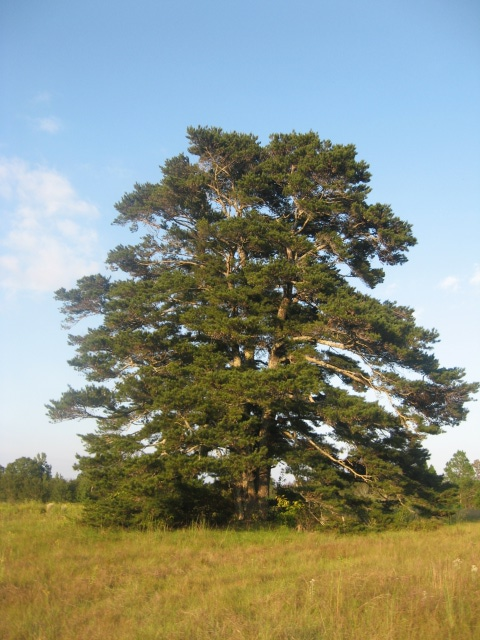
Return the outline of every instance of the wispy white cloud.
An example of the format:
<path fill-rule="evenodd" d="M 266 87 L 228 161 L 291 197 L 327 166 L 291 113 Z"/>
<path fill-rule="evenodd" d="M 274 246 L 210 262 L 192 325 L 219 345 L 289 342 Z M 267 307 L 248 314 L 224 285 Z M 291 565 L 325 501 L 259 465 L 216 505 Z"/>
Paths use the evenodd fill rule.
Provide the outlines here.
<path fill-rule="evenodd" d="M 51 134 L 56 134 L 64 127 L 60 119 L 54 116 L 49 116 L 51 117 L 36 118 L 34 122 L 37 129 L 43 132 Z"/>
<path fill-rule="evenodd" d="M 446 291 L 451 292 L 457 292 L 461 290 L 465 290 L 465 287 L 469 285 L 476 287 L 480 285 L 480 265 L 476 264 L 474 267 L 473 275 L 470 277 L 465 276 L 461 278 L 456 276 L 451 275 L 444 278 L 438 285 L 438 287 Z"/>
<path fill-rule="evenodd" d="M 445 290 L 453 292 L 458 291 L 460 287 L 460 279 L 455 276 L 449 276 L 440 281 L 439 287 Z"/>
<path fill-rule="evenodd" d="M 473 276 L 471 277 L 469 281 L 472 285 L 476 286 L 480 285 L 480 265 L 475 265 L 475 268 Z"/>
<path fill-rule="evenodd" d="M 37 104 L 41 104 L 50 103 L 52 97 L 49 91 L 38 91 L 33 98 L 33 102 Z"/>
<path fill-rule="evenodd" d="M 95 258 L 98 242 L 93 223 L 99 212 L 96 207 L 79 196 L 66 177 L 55 171 L 44 167 L 32 167 L 22 160 L 0 158 L 0 287 L 13 292 L 23 290 L 50 292 L 62 286 L 67 286 L 83 275 L 99 269 Z"/>

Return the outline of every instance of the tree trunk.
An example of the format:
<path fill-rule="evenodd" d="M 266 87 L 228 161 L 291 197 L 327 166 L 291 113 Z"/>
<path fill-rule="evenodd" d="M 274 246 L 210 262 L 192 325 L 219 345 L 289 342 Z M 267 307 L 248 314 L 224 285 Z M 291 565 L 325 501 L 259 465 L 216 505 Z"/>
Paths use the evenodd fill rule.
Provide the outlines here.
<path fill-rule="evenodd" d="M 244 522 L 261 521 L 266 519 L 268 515 L 268 500 L 270 492 L 270 488 L 271 470 L 269 466 L 264 466 L 266 467 L 244 472 L 240 481 L 234 489 L 236 504 L 236 511 L 237 519 Z"/>

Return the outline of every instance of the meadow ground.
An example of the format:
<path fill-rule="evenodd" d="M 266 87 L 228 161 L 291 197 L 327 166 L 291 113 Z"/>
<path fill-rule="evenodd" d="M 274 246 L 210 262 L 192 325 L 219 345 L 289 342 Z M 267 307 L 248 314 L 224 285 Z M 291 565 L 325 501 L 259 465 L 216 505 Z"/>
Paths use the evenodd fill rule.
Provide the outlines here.
<path fill-rule="evenodd" d="M 57 505 L 46 512 L 38 505 L 0 505 L 0 639 L 5 640 L 321 640 L 472 640 L 480 638 L 480 524 L 457 524 L 426 531 L 402 531 L 362 535 L 337 535 L 319 532 L 298 532 L 286 529 L 254 531 L 212 531 L 201 528 L 178 531 L 127 532 L 88 529 L 77 522 L 78 507 L 70 506 L 64 511 Z"/>

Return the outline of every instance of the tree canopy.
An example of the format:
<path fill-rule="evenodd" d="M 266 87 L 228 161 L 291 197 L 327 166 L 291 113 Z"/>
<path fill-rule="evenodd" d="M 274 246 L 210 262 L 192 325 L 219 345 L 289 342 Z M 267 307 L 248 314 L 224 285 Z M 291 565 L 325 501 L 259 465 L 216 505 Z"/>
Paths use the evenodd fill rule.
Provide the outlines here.
<path fill-rule="evenodd" d="M 410 224 L 396 217 L 388 205 L 369 203 L 369 166 L 356 158 L 355 146 L 334 144 L 313 133 L 274 134 L 264 146 L 255 136 L 208 127 L 188 128 L 189 151 L 166 161 L 158 184 L 138 184 L 118 202 L 116 223 L 144 233 L 136 244 L 118 246 L 109 253 L 106 265 L 120 277 L 84 276 L 74 289 L 55 292 L 69 327 L 85 318 L 97 318 L 95 327 L 68 337 L 77 354 L 69 363 L 85 375 L 87 386 L 69 390 L 47 407 L 52 421 L 95 417 L 98 430 L 83 437 L 86 453 L 77 464 L 91 486 L 88 509 L 92 522 L 134 524 L 157 519 L 179 525 L 201 517 L 213 522 L 267 519 L 273 495 L 272 470 L 280 468 L 290 475 L 290 488 L 318 521 L 368 519 L 406 505 L 427 511 L 439 481 L 427 467 L 428 453 L 421 444 L 425 436 L 462 422 L 466 414 L 465 404 L 478 387 L 465 381 L 462 369 L 441 367 L 433 352 L 438 332 L 417 326 L 412 309 L 379 300 L 367 292 L 384 279 L 384 265 L 401 265 L 415 242 Z"/>
<path fill-rule="evenodd" d="M 469 460 L 465 452 L 461 450 L 458 450 L 447 463 L 444 470 L 445 475 L 448 481 L 452 483 L 460 483 L 464 481 L 471 481 L 476 480 L 476 475 L 474 466 Z"/>

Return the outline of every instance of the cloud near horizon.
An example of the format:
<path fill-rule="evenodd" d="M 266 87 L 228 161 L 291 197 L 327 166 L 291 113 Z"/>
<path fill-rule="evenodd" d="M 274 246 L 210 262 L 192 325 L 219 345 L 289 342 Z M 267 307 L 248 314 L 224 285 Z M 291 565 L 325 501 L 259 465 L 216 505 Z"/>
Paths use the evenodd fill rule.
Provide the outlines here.
<path fill-rule="evenodd" d="M 66 177 L 54 170 L 43 167 L 32 167 L 22 159 L 0 158 L 0 288 L 10 293 L 22 291 L 51 292 L 62 286 L 67 286 L 86 273 L 96 271 L 99 267 L 95 257 L 98 246 L 97 234 L 94 228 L 94 221 L 99 215 L 98 209 L 78 195 Z"/>
<path fill-rule="evenodd" d="M 480 265 L 475 265 L 474 273 L 469 282 L 473 285 L 476 286 L 480 285 Z"/>

